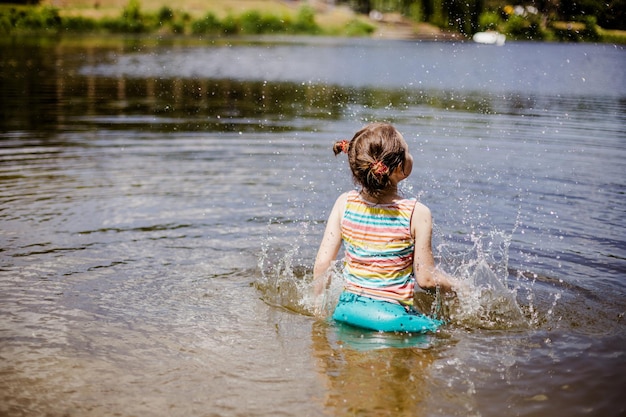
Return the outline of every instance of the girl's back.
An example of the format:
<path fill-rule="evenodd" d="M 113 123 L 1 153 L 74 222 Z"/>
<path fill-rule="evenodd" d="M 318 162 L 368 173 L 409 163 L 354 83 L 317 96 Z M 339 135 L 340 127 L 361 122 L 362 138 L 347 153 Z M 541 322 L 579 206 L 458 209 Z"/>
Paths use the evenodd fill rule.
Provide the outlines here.
<path fill-rule="evenodd" d="M 374 204 L 362 198 L 357 191 L 352 191 L 347 194 L 347 200 L 341 223 L 341 231 L 346 251 L 344 275 L 348 283 L 347 290 L 353 292 L 404 304 L 412 304 L 414 286 L 412 277 L 413 265 L 413 239 L 411 235 L 411 218 L 416 202 L 412 199 L 400 199 L 388 204 Z"/>

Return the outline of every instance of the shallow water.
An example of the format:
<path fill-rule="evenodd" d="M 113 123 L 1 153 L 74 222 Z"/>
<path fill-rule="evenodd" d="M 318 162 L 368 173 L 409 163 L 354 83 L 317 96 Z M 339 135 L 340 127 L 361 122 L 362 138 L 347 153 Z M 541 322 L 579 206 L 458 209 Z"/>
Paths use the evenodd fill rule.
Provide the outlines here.
<path fill-rule="evenodd" d="M 626 110 L 626 52 L 619 46 L 510 43 L 498 48 L 471 44 L 298 38 L 184 42 L 125 39 L 78 43 L 5 42 L 0 55 L 0 238 L 0 414 L 15 416 L 56 415 L 293 416 L 297 415 L 430 416 L 617 416 L 626 413 L 624 368 L 626 248 L 625 234 Z M 455 300 L 422 300 L 447 315 L 450 323 L 434 336 L 368 334 L 312 317 L 308 292 L 315 252 L 335 196 L 352 186 L 345 158 L 334 158 L 329 145 L 372 120 L 390 120 L 404 133 L 416 161 L 413 174 L 402 187 L 430 207 L 435 217 L 435 251 L 442 268 L 466 281 L 472 290 Z M 342 284 L 337 279 L 328 295 L 329 307 Z"/>

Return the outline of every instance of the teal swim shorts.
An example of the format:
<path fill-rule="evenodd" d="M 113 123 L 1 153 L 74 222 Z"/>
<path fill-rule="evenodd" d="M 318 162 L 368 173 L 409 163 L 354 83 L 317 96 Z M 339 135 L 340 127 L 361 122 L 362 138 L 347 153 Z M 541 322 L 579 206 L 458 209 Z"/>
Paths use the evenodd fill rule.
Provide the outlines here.
<path fill-rule="evenodd" d="M 401 332 L 418 333 L 435 332 L 443 322 L 412 310 L 408 310 L 400 304 L 374 299 L 345 291 L 341 295 L 332 317 L 335 321 L 366 329 L 387 332 Z"/>

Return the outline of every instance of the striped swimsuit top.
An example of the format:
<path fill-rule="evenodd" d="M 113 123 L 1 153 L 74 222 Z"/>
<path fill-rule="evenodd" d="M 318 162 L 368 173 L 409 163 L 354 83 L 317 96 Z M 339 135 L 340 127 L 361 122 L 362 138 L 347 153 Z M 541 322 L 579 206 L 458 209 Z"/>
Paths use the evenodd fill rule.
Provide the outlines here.
<path fill-rule="evenodd" d="M 341 224 L 342 236 L 345 248 L 344 275 L 346 282 L 346 291 L 373 298 L 412 306 L 415 283 L 413 272 L 414 241 L 410 231 L 411 217 L 416 203 L 416 199 L 404 199 L 391 204 L 373 204 L 362 199 L 356 190 L 349 192 Z"/>

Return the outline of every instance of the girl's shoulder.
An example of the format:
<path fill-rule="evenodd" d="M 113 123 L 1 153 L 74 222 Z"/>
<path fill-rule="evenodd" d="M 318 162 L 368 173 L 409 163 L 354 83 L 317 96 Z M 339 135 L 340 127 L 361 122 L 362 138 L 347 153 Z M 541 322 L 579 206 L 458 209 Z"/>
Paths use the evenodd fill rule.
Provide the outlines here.
<path fill-rule="evenodd" d="M 346 206 L 350 200 L 354 198 L 353 192 L 352 191 L 348 191 L 343 193 L 338 196 L 335 202 L 333 210 L 336 211 L 338 216 L 341 218 L 343 217 L 343 213 L 345 210 Z M 358 192 L 356 195 L 357 195 L 358 198 Z"/>
<path fill-rule="evenodd" d="M 424 204 L 418 201 L 416 200 L 418 199 L 413 199 L 415 202 L 415 211 L 419 211 L 423 213 L 430 213 L 430 209 Z"/>
<path fill-rule="evenodd" d="M 340 197 L 345 196 L 345 198 L 359 198 L 360 194 L 358 190 L 354 189 L 348 191 L 343 193 Z"/>
<path fill-rule="evenodd" d="M 359 198 L 359 196 L 358 192 L 354 190 L 350 190 L 339 195 L 337 199 L 337 202 L 346 202 L 346 201 L 354 199 Z"/>
<path fill-rule="evenodd" d="M 431 210 L 425 205 L 419 201 L 415 200 L 415 204 L 412 215 L 412 221 L 414 222 L 418 220 L 430 222 L 432 218 Z"/>

